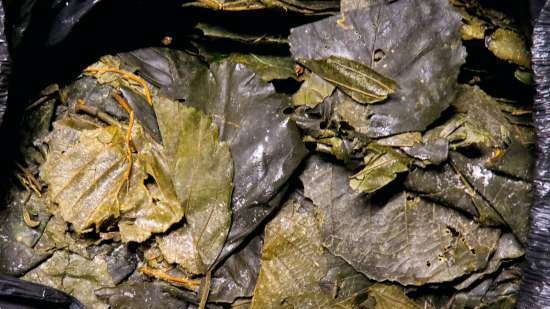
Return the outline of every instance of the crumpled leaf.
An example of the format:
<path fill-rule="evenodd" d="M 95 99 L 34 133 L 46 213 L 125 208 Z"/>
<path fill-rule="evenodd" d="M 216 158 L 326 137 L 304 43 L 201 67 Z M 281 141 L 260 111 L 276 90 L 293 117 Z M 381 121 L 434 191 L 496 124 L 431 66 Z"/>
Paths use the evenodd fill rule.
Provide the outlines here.
<path fill-rule="evenodd" d="M 172 184 L 167 175 L 167 168 L 156 158 L 142 156 L 142 160 L 133 161 L 132 171 L 128 185 L 125 177 L 128 167 L 125 133 L 117 126 L 110 126 L 91 129 L 81 129 L 85 126 L 74 119 L 56 121 L 48 143 L 50 150 L 46 161 L 41 170 L 41 176 L 48 184 L 52 212 L 72 224 L 77 233 L 83 233 L 94 227 L 98 230 L 109 219 L 118 219 L 122 240 L 141 242 L 146 240 L 153 233 L 164 232 L 174 223 L 179 221 L 183 216 L 183 210 L 173 191 Z M 145 138 L 140 126 L 136 126 L 134 133 L 134 141 Z M 154 179 L 154 184 L 145 185 L 148 175 Z"/>
<path fill-rule="evenodd" d="M 302 84 L 299 89 L 292 97 L 292 102 L 294 106 L 298 106 L 305 105 L 311 107 L 315 107 L 320 103 L 326 98 L 331 95 L 335 88 L 335 86 L 321 78 L 320 76 L 314 73 L 306 74 L 305 80 Z"/>
<path fill-rule="evenodd" d="M 292 54 L 295 59 L 320 59 L 332 56 L 344 57 L 367 65 L 376 71 L 396 81 L 399 86 L 386 102 L 368 106 L 362 116 L 364 120 L 365 132 L 369 137 L 381 137 L 409 131 L 422 131 L 431 123 L 439 117 L 440 113 L 448 107 L 456 93 L 456 80 L 459 68 L 464 61 L 465 52 L 459 37 L 460 17 L 446 0 L 401 0 L 367 9 L 349 12 L 311 24 L 292 29 L 289 39 Z"/>
<path fill-rule="evenodd" d="M 395 82 L 389 78 L 377 72 L 366 65 L 353 60 L 335 56 L 331 56 L 327 58 L 318 60 L 310 60 L 298 59 L 299 62 L 303 64 L 313 72 L 334 85 L 358 102 L 362 104 L 379 102 L 387 98 L 387 96 L 394 92 L 397 86 Z"/>
<path fill-rule="evenodd" d="M 112 126 L 88 130 L 84 130 L 79 133 L 78 141 L 70 148 L 64 149 L 59 153 L 50 154 L 41 170 L 40 176 L 47 182 L 49 198 L 52 202 L 51 211 L 55 214 L 60 216 L 66 221 L 71 223 L 77 232 L 82 233 L 93 227 L 99 228 L 105 221 L 119 216 L 119 208 L 117 204 L 118 196 L 125 182 L 124 175 L 128 168 L 128 161 L 126 160 L 125 135 L 119 127 Z M 56 139 L 62 138 L 63 133 L 57 134 L 62 129 L 63 123 L 52 133 L 50 144 L 54 144 Z"/>
<path fill-rule="evenodd" d="M 356 190 L 368 193 L 372 193 L 388 184 L 396 178 L 398 173 L 408 171 L 410 162 L 410 159 L 405 155 L 388 147 L 377 146 L 371 143 L 367 148 L 368 152 L 364 159 L 365 167 L 360 171 L 351 177 L 350 182 L 350 187 Z"/>
<path fill-rule="evenodd" d="M 114 283 L 108 271 L 107 264 L 102 256 L 98 255 L 91 259 L 87 259 L 75 254 L 64 251 L 56 251 L 51 258 L 36 268 L 25 274 L 22 279 L 56 288 L 61 290 L 75 297 L 89 308 L 106 309 L 109 307 L 96 297 L 92 291 L 102 287 L 113 287 Z"/>
<path fill-rule="evenodd" d="M 210 69 L 197 59 L 181 51 L 158 48 L 148 48 L 118 55 L 122 61 L 122 67 L 131 72 L 138 70 L 149 83 L 156 86 L 159 92 L 169 98 L 184 102 L 201 110 L 212 117 L 218 126 L 220 139 L 229 143 L 235 168 L 232 202 L 233 215 L 231 229 L 224 251 L 220 256 L 220 260 L 238 246 L 246 236 L 256 228 L 279 204 L 270 202 L 281 190 L 292 173 L 297 167 L 307 152 L 301 140 L 300 133 L 291 119 L 282 112 L 289 106 L 288 97 L 276 93 L 273 86 L 262 81 L 257 74 L 240 64 L 225 60 L 211 64 Z"/>
<path fill-rule="evenodd" d="M 506 177 L 498 174 L 488 169 L 483 166 L 484 159 L 470 159 L 456 152 L 450 152 L 451 165 L 456 169 L 475 190 L 477 194 L 481 195 L 491 206 L 498 214 L 522 244 L 527 244 L 527 235 L 529 224 L 529 212 L 533 195 L 531 183 Z"/>
<path fill-rule="evenodd" d="M 278 214 L 266 227 L 264 245 L 262 253 L 260 273 L 250 308 L 254 309 L 281 308 L 358 308 L 361 295 L 370 284 L 368 280 L 340 259 L 330 255 L 322 246 L 319 226 L 311 204 L 294 199 L 289 199 Z"/>
<path fill-rule="evenodd" d="M 374 309 L 393 309 L 397 308 L 404 309 L 421 309 L 421 307 L 406 296 L 402 289 L 394 285 L 384 284 L 378 283 L 368 288 L 369 297 L 374 298 L 375 302 Z"/>
<path fill-rule="evenodd" d="M 233 163 L 227 143 L 218 143 L 218 130 L 211 118 L 206 116 L 197 109 L 177 103 L 166 98 L 161 97 L 154 101 L 154 107 L 159 121 L 159 125 L 164 145 L 163 151 L 167 159 L 167 168 L 171 171 L 174 188 L 179 200 L 185 208 L 186 224 L 180 228 L 159 240 L 161 249 L 169 261 L 178 263 L 192 273 L 204 273 L 214 263 L 220 252 L 227 236 L 231 222 L 231 212 L 230 205 L 232 189 L 233 169 Z M 181 237 L 187 240 L 188 246 L 177 245 L 177 239 Z"/>
<path fill-rule="evenodd" d="M 405 285 L 420 285 L 430 283 L 445 282 L 485 268 L 489 258 L 494 251 L 500 234 L 498 229 L 480 227 L 457 212 L 405 192 L 398 193 L 384 200 L 372 199 L 352 190 L 347 184 L 350 173 L 345 168 L 330 164 L 317 157 L 312 157 L 308 162 L 304 171 L 300 178 L 304 186 L 304 194 L 318 206 L 323 241 L 323 245 L 332 253 L 345 259 L 357 270 L 377 281 L 387 280 L 396 281 Z"/>

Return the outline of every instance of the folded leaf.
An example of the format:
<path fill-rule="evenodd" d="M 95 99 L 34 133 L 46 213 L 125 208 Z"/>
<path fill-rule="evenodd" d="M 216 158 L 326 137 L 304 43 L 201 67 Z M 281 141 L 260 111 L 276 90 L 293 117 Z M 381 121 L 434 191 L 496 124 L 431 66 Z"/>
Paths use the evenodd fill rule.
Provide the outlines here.
<path fill-rule="evenodd" d="M 356 61 L 340 57 L 332 56 L 319 60 L 308 60 L 298 59 L 299 62 L 304 64 L 308 68 L 321 77 L 334 85 L 360 103 L 374 103 L 386 99 L 388 95 L 394 92 L 397 86 L 394 81 L 375 71 L 366 65 Z"/>
<path fill-rule="evenodd" d="M 351 177 L 350 186 L 355 190 L 371 193 L 383 187 L 395 179 L 398 173 L 408 171 L 410 163 L 410 158 L 399 152 L 388 147 L 376 146 L 372 144 L 367 147 L 368 152 L 364 159 L 365 167 L 360 171 Z"/>
<path fill-rule="evenodd" d="M 315 107 L 320 103 L 327 97 L 331 95 L 335 88 L 334 85 L 326 81 L 316 74 L 312 73 L 307 76 L 305 81 L 301 85 L 299 90 L 292 96 L 292 101 L 293 105 L 298 106 L 305 105 L 311 107 Z"/>

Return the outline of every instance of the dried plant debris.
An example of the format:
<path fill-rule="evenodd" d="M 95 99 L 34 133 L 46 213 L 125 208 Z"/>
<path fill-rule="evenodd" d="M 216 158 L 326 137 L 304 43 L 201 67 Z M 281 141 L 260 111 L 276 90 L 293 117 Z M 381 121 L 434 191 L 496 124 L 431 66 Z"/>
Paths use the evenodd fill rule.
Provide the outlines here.
<path fill-rule="evenodd" d="M 531 64 L 523 21 L 504 5 L 472 0 L 315 0 L 201 0 L 184 2 L 182 11 L 195 13 L 196 22 L 181 26 L 188 32 L 159 47 L 149 47 L 106 55 L 87 65 L 70 83 L 55 81 L 25 110 L 15 173 L 7 183 L 0 227 L 0 272 L 62 290 L 90 308 L 278 308 L 421 309 L 513 308 L 517 297 L 531 201 L 534 138 L 529 101 L 511 97 L 503 86 L 464 80 L 473 61 L 490 58 L 495 65 L 476 73 L 513 83 L 520 78 L 528 90 Z M 225 22 L 225 14 L 240 18 L 245 26 L 234 27 Z M 268 26 L 255 27 L 248 19 L 260 16 Z"/>

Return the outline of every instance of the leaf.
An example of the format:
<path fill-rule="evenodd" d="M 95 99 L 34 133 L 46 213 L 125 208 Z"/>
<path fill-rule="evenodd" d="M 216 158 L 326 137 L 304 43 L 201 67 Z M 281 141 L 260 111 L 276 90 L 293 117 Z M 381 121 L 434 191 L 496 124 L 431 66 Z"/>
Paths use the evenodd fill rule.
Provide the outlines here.
<path fill-rule="evenodd" d="M 294 71 L 294 62 L 290 57 L 270 56 L 250 54 L 233 54 L 228 57 L 228 60 L 234 63 L 241 63 L 260 76 L 262 80 L 268 82 L 273 80 L 296 79 L 296 74 Z"/>
<path fill-rule="evenodd" d="M 300 178 L 304 186 L 304 193 L 318 208 L 323 244 L 334 255 L 342 257 L 356 269 L 372 279 L 379 281 L 385 280 L 396 281 L 405 285 L 419 285 L 450 281 L 467 274 L 484 269 L 496 246 L 500 233 L 498 229 L 480 227 L 455 211 L 430 202 L 406 192 L 402 192 L 389 196 L 370 198 L 349 188 L 348 183 L 349 172 L 342 167 L 330 164 L 317 157 L 312 157 L 307 163 L 304 171 Z"/>
<path fill-rule="evenodd" d="M 237 298 L 252 297 L 260 269 L 260 259 L 263 241 L 260 235 L 253 238 L 240 249 L 227 258 L 213 274 L 212 282 L 209 297 L 209 301 L 214 302 L 222 302 L 233 303 Z"/>
<path fill-rule="evenodd" d="M 85 305 L 90 308 L 106 309 L 108 306 L 96 297 L 91 291 L 103 287 L 113 287 L 114 283 L 107 269 L 107 264 L 101 255 L 99 255 L 89 260 L 75 254 L 64 251 L 56 251 L 51 258 L 26 274 L 21 279 L 42 284 L 59 289 L 75 297 Z"/>
<path fill-rule="evenodd" d="M 290 105 L 287 95 L 277 94 L 273 85 L 263 82 L 258 75 L 243 65 L 226 60 L 211 64 L 210 68 L 202 63 L 198 58 L 180 51 L 163 48 L 148 48 L 120 54 L 121 68 L 129 72 L 139 71 L 141 76 L 151 85 L 155 87 L 159 94 L 197 108 L 213 118 L 219 129 L 219 139 L 229 144 L 235 169 L 234 178 L 234 189 L 231 206 L 233 215 L 231 229 L 224 251 L 220 256 L 219 261 L 231 253 L 278 205 L 279 200 L 274 199 L 280 194 L 290 176 L 307 153 L 302 141 L 299 130 L 289 116 L 282 112 Z"/>
<path fill-rule="evenodd" d="M 375 103 L 386 99 L 388 95 L 394 92 L 397 86 L 394 81 L 380 74 L 364 64 L 349 59 L 333 56 L 327 58 L 318 60 L 308 60 L 298 59 L 298 62 L 303 64 L 312 71 L 337 87 L 358 102 L 363 104 L 370 103 Z"/>
<path fill-rule="evenodd" d="M 351 177 L 350 182 L 350 187 L 361 192 L 371 193 L 383 187 L 395 179 L 398 173 L 408 171 L 410 162 L 410 159 L 406 156 L 388 147 L 377 146 L 373 144 L 371 144 L 366 148 L 368 152 L 364 159 L 365 167 L 360 171 Z"/>
<path fill-rule="evenodd" d="M 410 131 L 422 131 L 440 116 L 441 112 L 447 108 L 456 95 L 456 79 L 465 55 L 458 31 L 461 24 L 460 17 L 446 0 L 402 0 L 373 7 L 367 10 L 357 10 L 293 29 L 289 38 L 293 59 L 316 60 L 334 56 L 350 59 L 368 66 L 379 73 L 396 81 L 399 86 L 386 102 L 379 104 L 369 105 L 360 116 L 363 120 L 364 133 L 370 137 L 382 137 Z"/>
<path fill-rule="evenodd" d="M 472 284 L 477 281 L 485 277 L 498 271 L 502 264 L 511 260 L 519 258 L 524 255 L 524 251 L 521 245 L 518 243 L 513 234 L 509 233 L 505 233 L 500 237 L 497 248 L 494 254 L 489 261 L 487 268 L 480 272 L 471 275 L 463 281 L 456 285 L 455 286 L 456 289 L 461 290 L 468 288 Z"/>
<path fill-rule="evenodd" d="M 468 213 L 475 218 L 481 225 L 488 226 L 496 226 L 506 224 L 498 213 L 483 197 L 476 193 L 475 189 L 459 174 L 448 163 L 440 167 L 432 167 L 424 169 L 416 168 L 408 174 L 405 183 L 407 189 L 417 193 L 426 198 L 446 206 Z"/>
<path fill-rule="evenodd" d="M 80 131 L 78 141 L 74 146 L 49 155 L 41 170 L 41 178 L 47 182 L 49 198 L 52 202 L 51 211 L 73 225 L 74 229 L 80 234 L 94 227 L 99 228 L 105 221 L 120 216 L 120 211 L 117 202 L 119 193 L 125 182 L 125 174 L 128 168 L 124 137 L 124 133 L 116 126 L 107 127 Z M 55 143 L 55 136 L 58 131 L 54 130 L 51 143 Z"/>
<path fill-rule="evenodd" d="M 264 244 L 262 252 L 260 273 L 250 309 L 287 308 L 358 308 L 357 300 L 360 299 L 360 295 L 370 284 L 366 278 L 356 272 L 342 260 L 332 256 L 322 248 L 320 230 L 311 205 L 292 198 L 286 202 L 281 211 L 266 227 Z"/>
<path fill-rule="evenodd" d="M 161 248 L 166 257 L 172 262 L 179 262 L 192 273 L 204 273 L 211 266 L 218 256 L 226 239 L 231 222 L 231 212 L 230 205 L 232 189 L 233 165 L 228 144 L 218 141 L 218 129 L 211 119 L 195 108 L 188 107 L 165 98 L 159 96 L 154 102 L 154 106 L 157 116 L 164 146 L 163 152 L 167 159 L 167 168 L 171 171 L 174 188 L 178 198 L 185 208 L 186 223 L 183 227 L 160 239 Z M 191 244 L 183 253 L 180 246 L 165 246 L 174 241 L 176 235 L 186 238 Z M 179 251 L 177 258 L 171 258 L 175 255 L 167 251 Z M 195 266 L 191 267 L 188 262 L 183 260 L 194 260 Z"/>
<path fill-rule="evenodd" d="M 487 48 L 497 57 L 507 61 L 527 68 L 531 66 L 530 54 L 525 41 L 517 32 L 508 29 L 498 28 L 490 36 L 486 41 Z"/>
<path fill-rule="evenodd" d="M 111 126 L 87 129 L 77 120 L 65 119 L 56 122 L 48 143 L 50 150 L 46 161 L 41 170 L 41 176 L 48 184 L 48 196 L 52 203 L 51 208 L 52 212 L 72 224 L 77 233 L 83 233 L 94 227 L 97 231 L 103 224 L 112 219 L 117 219 L 123 241 L 143 242 L 153 234 L 163 232 L 183 217 L 183 210 L 175 195 L 171 180 L 167 179 L 167 168 L 156 158 L 143 156 L 133 163 L 131 176 L 127 186 L 125 186 L 128 167 L 125 133 L 117 126 Z M 153 142 L 145 137 L 141 127 L 137 126 L 133 132 L 134 142 L 139 141 L 149 145 Z M 150 175 L 154 182 L 146 186 L 145 182 Z"/>
<path fill-rule="evenodd" d="M 321 77 L 314 73 L 310 73 L 306 79 L 302 84 L 299 89 L 292 97 L 292 102 L 294 106 L 298 106 L 305 105 L 311 107 L 315 107 L 320 103 L 326 98 L 331 95 L 335 88 L 332 84 L 322 79 Z"/>
<path fill-rule="evenodd" d="M 369 296 L 374 298 L 376 304 L 374 309 L 393 309 L 397 308 L 406 309 L 421 309 L 421 307 L 406 296 L 402 289 L 398 287 L 393 285 L 378 283 L 368 288 Z"/>
<path fill-rule="evenodd" d="M 476 159 L 470 159 L 456 152 L 450 152 L 451 165 L 456 169 L 475 190 L 477 194 L 483 197 L 499 215 L 504 223 L 511 229 L 514 234 L 524 246 L 527 242 L 527 235 L 529 224 L 529 212 L 533 196 L 531 183 L 506 177 L 489 170 L 483 166 L 484 158 Z"/>
<path fill-rule="evenodd" d="M 223 42 L 232 41 L 243 44 L 254 45 L 283 46 L 289 43 L 286 37 L 274 35 L 270 35 L 265 33 L 255 34 L 257 33 L 248 33 L 241 31 L 234 31 L 229 27 L 225 27 L 215 24 L 200 22 L 194 27 L 201 31 L 203 35 L 202 40 L 204 38 L 215 41 L 217 40 Z M 241 56 L 249 58 L 254 54 L 246 55 Z"/>

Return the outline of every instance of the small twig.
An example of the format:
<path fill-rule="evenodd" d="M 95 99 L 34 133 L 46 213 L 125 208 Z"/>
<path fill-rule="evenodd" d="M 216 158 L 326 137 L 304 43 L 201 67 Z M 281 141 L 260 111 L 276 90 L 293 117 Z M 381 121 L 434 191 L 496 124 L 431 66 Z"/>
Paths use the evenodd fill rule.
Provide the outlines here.
<path fill-rule="evenodd" d="M 210 290 L 211 280 L 211 276 L 212 272 L 211 270 L 206 273 L 206 275 L 203 279 L 204 283 L 201 288 L 200 295 L 200 301 L 198 309 L 205 309 L 209 294 Z"/>
<path fill-rule="evenodd" d="M 162 280 L 172 283 L 181 285 L 193 291 L 197 291 L 197 290 L 200 285 L 200 281 L 198 280 L 189 279 L 184 277 L 177 277 L 167 274 L 163 271 L 147 267 L 148 266 L 143 266 L 138 269 L 138 271 L 146 275 Z"/>

